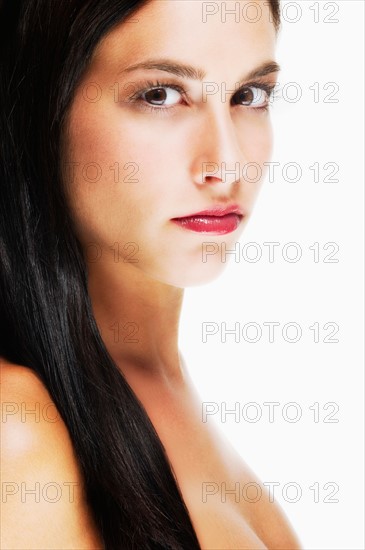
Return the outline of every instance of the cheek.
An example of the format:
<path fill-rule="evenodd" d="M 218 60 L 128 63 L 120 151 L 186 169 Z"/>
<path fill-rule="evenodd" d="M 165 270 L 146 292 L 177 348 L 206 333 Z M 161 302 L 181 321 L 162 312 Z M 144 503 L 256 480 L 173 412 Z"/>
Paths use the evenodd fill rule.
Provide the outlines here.
<path fill-rule="evenodd" d="M 238 124 L 238 131 L 240 146 L 245 163 L 257 163 L 262 167 L 265 162 L 269 161 L 272 153 L 273 145 L 273 134 L 271 120 L 268 114 L 256 114 L 254 113 Z"/>
<path fill-rule="evenodd" d="M 68 198 L 71 211 L 80 240 L 84 243 L 132 239 L 141 241 L 145 232 L 153 230 L 153 220 L 169 216 L 171 208 L 166 206 L 169 191 L 173 192 L 174 174 L 177 168 L 176 160 L 171 153 L 179 150 L 176 133 L 172 139 L 172 134 L 161 128 L 157 132 L 158 124 L 142 124 L 142 118 L 127 119 L 103 112 L 96 107 L 83 111 L 75 105 L 76 118 L 70 117 L 66 162 L 67 167 L 65 179 Z"/>
<path fill-rule="evenodd" d="M 80 168 L 94 162 L 101 177 L 99 181 L 118 183 L 142 183 L 141 172 L 149 178 L 155 179 L 157 175 L 163 173 L 165 167 L 172 166 L 171 154 L 181 149 L 181 139 L 175 129 L 162 120 L 158 120 L 158 116 L 140 114 L 136 115 L 125 114 L 112 106 L 107 105 L 103 107 L 100 102 L 96 107 L 83 110 L 76 105 L 74 111 L 78 116 L 70 121 L 71 132 L 69 138 L 71 157 L 80 164 L 77 168 L 80 182 L 86 170 L 80 174 Z M 132 186 L 125 185 L 128 191 Z"/>
<path fill-rule="evenodd" d="M 269 114 L 248 114 L 243 122 L 242 118 L 237 125 L 238 138 L 241 153 L 240 172 L 242 179 L 242 193 L 243 201 L 247 206 L 249 211 L 253 210 L 253 206 L 266 175 L 268 168 L 268 163 L 271 158 L 273 147 L 273 135 L 272 126 Z"/>

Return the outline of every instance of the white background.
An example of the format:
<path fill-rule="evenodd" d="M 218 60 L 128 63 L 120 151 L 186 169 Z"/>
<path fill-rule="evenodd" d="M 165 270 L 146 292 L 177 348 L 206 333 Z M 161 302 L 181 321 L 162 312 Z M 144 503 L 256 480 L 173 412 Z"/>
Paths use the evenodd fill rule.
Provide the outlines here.
<path fill-rule="evenodd" d="M 289 518 L 306 550 L 364 550 L 363 525 L 363 302 L 364 195 L 363 152 L 364 89 L 363 84 L 363 38 L 364 4 L 362 0 L 288 2 L 282 0 L 283 18 L 276 59 L 283 69 L 279 76 L 281 84 L 296 83 L 295 87 L 287 87 L 282 98 L 273 102 L 272 117 L 275 134 L 275 149 L 271 161 L 280 162 L 273 183 L 266 178 L 251 218 L 239 242 L 241 255 L 237 263 L 231 255 L 223 274 L 214 283 L 186 289 L 181 321 L 180 348 L 203 401 L 216 403 L 220 412 L 208 418 L 208 422 L 216 422 L 262 482 L 276 482 L 275 496 Z M 300 340 L 292 344 L 283 338 L 283 325 L 296 322 L 302 332 Z M 283 260 L 284 245 L 295 242 L 303 256 L 296 262 Z M 256 336 L 252 328 L 244 338 L 241 331 L 246 323 L 257 323 L 262 329 L 261 339 L 255 343 L 246 341 Z M 239 322 L 239 343 L 231 333 L 222 341 L 222 321 L 231 329 Z M 302 178 L 294 184 L 295 172 L 290 170 L 285 177 L 285 164 L 298 163 L 302 171 Z M 208 336 L 204 344 L 202 337 L 203 323 L 214 323 L 218 334 Z M 233 414 L 221 415 L 223 401 L 230 410 L 238 403 L 240 415 L 237 422 Z M 279 322 L 272 344 L 264 322 Z M 263 242 L 278 242 L 273 263 L 269 262 L 269 248 Z M 330 162 L 338 164 L 339 172 L 331 177 L 339 182 L 323 181 L 331 172 Z M 276 402 L 274 421 L 269 423 L 269 409 L 263 402 Z M 284 485 L 293 482 L 300 492 L 296 503 L 293 485 L 285 495 Z M 320 182 L 314 181 L 314 171 L 309 168 L 316 163 L 320 166 Z M 319 327 L 319 342 L 314 341 L 314 332 L 310 327 L 316 323 Z M 325 323 L 336 323 L 340 330 L 331 336 L 332 329 Z M 256 263 L 250 262 L 258 249 L 263 255 Z M 318 242 L 319 257 L 316 262 L 312 246 Z M 257 243 L 258 248 L 243 249 L 245 243 Z M 315 22 L 316 13 L 309 8 L 318 5 L 319 22 Z M 335 255 L 333 246 L 325 248 L 326 243 L 336 243 L 339 248 Z M 310 407 L 318 403 L 319 419 Z M 309 88 L 318 83 L 319 97 Z M 246 419 L 254 419 L 258 411 L 263 415 L 255 423 Z M 297 422 L 290 422 L 298 410 L 301 415 Z M 334 88 L 327 83 L 335 83 L 339 90 L 329 97 Z M 294 258 L 294 247 L 286 250 L 290 258 Z M 294 339 L 294 330 L 288 330 L 287 339 Z M 297 88 L 302 97 L 294 103 Z M 253 408 L 244 407 L 250 402 L 257 403 Z M 316 483 L 319 490 L 318 496 L 312 488 Z M 325 17 L 339 22 L 324 22 Z M 326 337 L 340 342 L 325 342 Z M 286 405 L 295 402 L 296 408 Z"/>

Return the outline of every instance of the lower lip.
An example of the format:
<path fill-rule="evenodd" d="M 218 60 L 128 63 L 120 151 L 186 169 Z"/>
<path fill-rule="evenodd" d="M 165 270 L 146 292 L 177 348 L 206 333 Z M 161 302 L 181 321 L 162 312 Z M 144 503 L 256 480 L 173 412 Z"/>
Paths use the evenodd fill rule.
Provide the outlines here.
<path fill-rule="evenodd" d="M 198 216 L 172 219 L 173 222 L 188 230 L 200 233 L 205 233 L 219 235 L 229 234 L 237 229 L 242 219 L 242 216 L 232 213 L 224 216 Z"/>

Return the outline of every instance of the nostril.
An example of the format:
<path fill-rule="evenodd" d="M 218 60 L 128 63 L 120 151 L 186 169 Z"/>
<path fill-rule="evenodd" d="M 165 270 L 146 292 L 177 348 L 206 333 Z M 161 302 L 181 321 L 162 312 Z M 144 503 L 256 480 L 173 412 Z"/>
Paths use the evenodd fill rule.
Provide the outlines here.
<path fill-rule="evenodd" d="M 206 177 L 204 178 L 207 183 L 212 182 L 214 183 L 216 181 L 221 181 L 221 179 L 217 177 L 213 176 L 206 175 L 208 176 L 204 176 Z"/>

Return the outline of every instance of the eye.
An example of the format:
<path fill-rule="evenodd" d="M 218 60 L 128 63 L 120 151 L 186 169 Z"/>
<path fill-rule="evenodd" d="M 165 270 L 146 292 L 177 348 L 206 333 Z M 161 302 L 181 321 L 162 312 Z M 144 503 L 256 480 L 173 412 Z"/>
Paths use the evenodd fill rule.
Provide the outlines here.
<path fill-rule="evenodd" d="M 170 106 L 179 103 L 179 99 L 181 95 L 179 91 L 173 88 L 168 86 L 153 88 L 142 93 L 140 97 L 143 100 L 147 103 L 154 106 Z"/>
<path fill-rule="evenodd" d="M 234 96 L 232 100 L 235 105 L 243 105 L 255 109 L 267 109 L 269 100 L 274 87 L 269 85 L 261 84 L 259 85 L 252 85 L 243 87 L 238 90 Z"/>
<path fill-rule="evenodd" d="M 140 84 L 140 89 L 126 100 L 135 105 L 135 107 L 144 112 L 154 112 L 158 114 L 172 113 L 177 107 L 184 104 L 189 105 L 190 101 L 186 91 L 180 86 L 171 82 L 151 81 L 147 80 Z M 269 100 L 275 86 L 273 85 L 260 82 L 250 82 L 238 89 L 231 100 L 233 105 L 245 106 L 249 109 L 260 111 L 267 111 L 269 107 Z"/>

